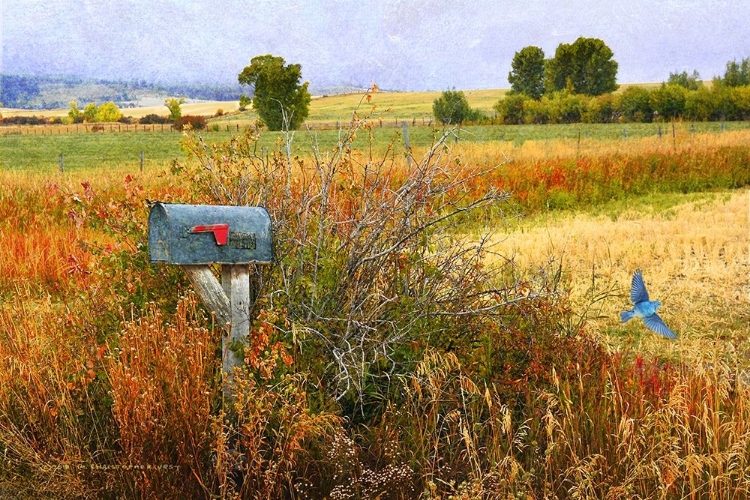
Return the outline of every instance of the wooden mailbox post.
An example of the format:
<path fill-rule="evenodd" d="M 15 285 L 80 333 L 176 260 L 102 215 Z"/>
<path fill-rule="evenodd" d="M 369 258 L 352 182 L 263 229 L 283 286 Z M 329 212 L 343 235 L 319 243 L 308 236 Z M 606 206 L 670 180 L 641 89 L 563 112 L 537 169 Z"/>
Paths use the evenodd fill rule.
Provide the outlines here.
<path fill-rule="evenodd" d="M 222 339 L 222 353 L 225 397 L 228 389 L 231 393 L 232 369 L 243 365 L 243 350 L 247 342 L 251 320 L 250 308 L 255 298 L 251 294 L 250 277 L 250 265 L 271 263 L 273 257 L 270 218 L 267 211 L 261 207 L 250 207 L 168 204 L 158 202 L 152 205 L 149 215 L 149 258 L 151 262 L 180 265 L 184 269 L 203 301 L 222 325 L 229 325 L 229 336 Z M 221 282 L 214 276 L 209 264 L 222 264 Z"/>

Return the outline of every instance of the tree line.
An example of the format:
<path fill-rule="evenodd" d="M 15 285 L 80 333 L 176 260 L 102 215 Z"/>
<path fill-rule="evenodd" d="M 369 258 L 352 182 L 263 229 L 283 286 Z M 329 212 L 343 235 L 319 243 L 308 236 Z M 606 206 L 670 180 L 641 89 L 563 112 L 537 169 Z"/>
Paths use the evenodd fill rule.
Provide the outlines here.
<path fill-rule="evenodd" d="M 670 73 L 668 80 L 657 87 L 630 86 L 619 93 L 614 93 L 619 87 L 616 81 L 618 65 L 613 59 L 613 53 L 602 40 L 581 37 L 572 44 L 560 44 L 553 58 L 546 59 L 542 49 L 534 46 L 525 47 L 515 54 L 508 77 L 512 89 L 493 106 L 498 118 L 504 124 L 517 124 L 647 122 L 677 119 L 697 121 L 746 120 L 750 117 L 750 58 L 727 62 L 724 76 L 714 78 L 710 87 L 703 84 L 697 71 L 676 73 Z M 489 121 L 488 117 L 478 110 L 471 109 L 462 91 L 446 91 L 434 102 L 433 111 L 435 118 L 445 124 Z"/>
<path fill-rule="evenodd" d="M 508 79 L 511 84 L 511 91 L 493 107 L 505 124 L 590 122 L 594 123 L 629 122 L 647 122 L 677 119 L 686 119 L 696 121 L 747 120 L 750 116 L 750 58 L 727 62 L 724 76 L 714 78 L 710 87 L 703 84 L 697 71 L 676 73 L 670 73 L 668 80 L 655 89 L 632 85 L 620 93 L 613 93 L 618 87 L 616 82 L 617 64 L 612 58 L 613 52 L 599 39 L 580 38 L 572 44 L 560 44 L 552 59 L 546 59 L 542 49 L 534 46 L 525 47 L 514 55 Z"/>

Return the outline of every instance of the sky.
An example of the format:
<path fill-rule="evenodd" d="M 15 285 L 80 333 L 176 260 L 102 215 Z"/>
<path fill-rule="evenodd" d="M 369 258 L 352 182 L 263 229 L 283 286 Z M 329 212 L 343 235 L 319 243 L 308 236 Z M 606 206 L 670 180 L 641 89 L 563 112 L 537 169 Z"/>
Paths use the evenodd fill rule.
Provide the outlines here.
<path fill-rule="evenodd" d="M 581 36 L 602 39 L 613 51 L 619 65 L 618 83 L 664 82 L 670 73 L 695 70 L 706 80 L 723 75 L 727 62 L 750 57 L 750 0 L 551 0 L 378 0 L 0 0 L 0 74 L 71 76 L 112 80 L 144 80 L 161 83 L 237 83 L 237 76 L 255 55 L 272 54 L 301 65 L 303 79 L 309 81 L 312 90 L 348 85 L 364 88 L 376 83 L 383 90 L 421 91 L 426 90 L 507 88 L 511 61 L 516 52 L 529 45 L 541 47 L 549 59 L 560 43 L 571 43 Z"/>

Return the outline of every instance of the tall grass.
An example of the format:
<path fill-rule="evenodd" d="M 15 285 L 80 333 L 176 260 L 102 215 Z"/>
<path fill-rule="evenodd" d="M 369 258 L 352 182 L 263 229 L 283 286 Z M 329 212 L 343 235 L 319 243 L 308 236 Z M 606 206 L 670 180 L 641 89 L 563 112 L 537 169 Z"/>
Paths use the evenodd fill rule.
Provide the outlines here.
<path fill-rule="evenodd" d="M 355 121 L 331 148 L 313 143 L 310 156 L 295 156 L 288 135 L 275 151 L 266 152 L 252 134 L 222 145 L 192 137 L 195 159 L 155 178 L 136 177 L 125 168 L 97 178 L 85 169 L 47 183 L 42 177 L 5 173 L 0 188 L 0 267 L 0 478 L 3 495 L 84 498 L 548 498 L 741 499 L 750 494 L 750 413 L 741 312 L 746 284 L 733 270 L 742 269 L 743 237 L 736 221 L 711 211 L 721 203 L 700 203 L 649 215 L 635 196 L 745 185 L 746 146 L 732 143 L 590 152 L 561 143 L 504 151 L 443 141 L 425 154 L 402 155 L 398 145 L 358 153 L 352 142 L 371 136 L 367 121 Z M 236 373 L 236 400 L 222 407 L 218 357 L 221 335 L 177 268 L 149 265 L 146 255 L 147 200 L 265 204 L 274 216 L 278 262 L 264 273 L 244 366 Z M 681 333 L 680 347 L 653 348 L 657 340 L 615 327 L 597 315 L 613 315 L 625 293 L 617 287 L 644 258 L 653 269 L 649 291 L 666 293 L 664 317 Z M 553 241 L 555 216 L 529 226 L 499 220 L 503 189 L 513 189 L 524 207 L 539 214 L 568 198 L 572 207 L 618 198 L 618 215 L 560 225 L 560 232 L 597 233 L 604 244 L 570 234 L 563 261 L 539 241 Z M 485 223 L 511 232 L 508 240 L 475 237 Z M 696 230 L 702 217 L 716 227 L 716 234 Z M 588 254 L 600 255 L 591 278 Z M 731 214 L 743 206 L 729 195 Z"/>
<path fill-rule="evenodd" d="M 725 366 L 697 372 L 638 357 L 633 364 L 623 355 L 607 356 L 599 366 L 586 366 L 586 356 L 569 368 L 548 368 L 552 383 L 544 389 L 532 390 L 522 413 L 497 391 L 497 386 L 477 383 L 453 355 L 429 352 L 412 377 L 403 381 L 405 403 L 391 408 L 384 416 L 378 431 L 387 432 L 403 457 L 410 457 L 414 469 L 421 471 L 422 496 L 430 498 L 743 498 L 750 490 L 750 438 L 747 406 L 748 388 L 739 383 Z"/>

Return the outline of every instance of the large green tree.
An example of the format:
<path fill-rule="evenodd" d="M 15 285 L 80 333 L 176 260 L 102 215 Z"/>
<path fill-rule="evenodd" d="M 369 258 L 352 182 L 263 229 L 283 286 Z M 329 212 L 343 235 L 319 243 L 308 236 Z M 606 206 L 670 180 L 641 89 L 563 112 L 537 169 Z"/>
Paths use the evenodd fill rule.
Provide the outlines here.
<path fill-rule="evenodd" d="M 511 65 L 512 69 L 508 76 L 508 80 L 511 85 L 512 91 L 529 96 L 535 99 L 540 99 L 545 89 L 544 81 L 545 55 L 541 48 L 534 46 L 527 46 L 515 54 Z"/>
<path fill-rule="evenodd" d="M 308 115 L 311 98 L 308 88 L 309 82 L 300 83 L 301 77 L 301 66 L 297 64 L 286 65 L 284 58 L 268 54 L 254 57 L 249 65 L 238 76 L 239 84 L 251 86 L 254 92 L 252 104 L 259 116 L 271 130 L 296 129 L 304 122 Z"/>
<path fill-rule="evenodd" d="M 556 91 L 568 89 L 576 93 L 596 96 L 611 92 L 617 89 L 616 79 L 618 63 L 612 59 L 614 53 L 601 39 L 580 37 L 572 44 L 560 44 L 556 50 L 554 58 L 547 61 L 545 70 L 547 91 Z"/>

